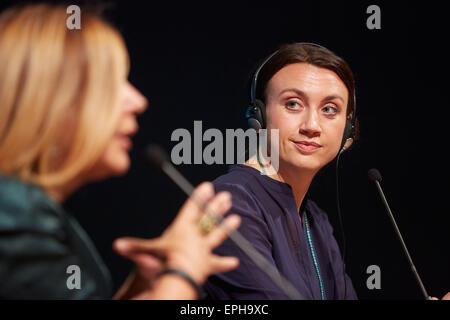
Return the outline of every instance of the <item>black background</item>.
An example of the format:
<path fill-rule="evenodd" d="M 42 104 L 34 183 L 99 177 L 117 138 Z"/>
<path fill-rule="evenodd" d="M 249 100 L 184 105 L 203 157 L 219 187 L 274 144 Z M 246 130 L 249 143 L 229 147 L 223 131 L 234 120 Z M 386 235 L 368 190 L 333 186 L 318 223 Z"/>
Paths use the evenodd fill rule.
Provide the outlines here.
<path fill-rule="evenodd" d="M 344 58 L 350 65 L 356 77 L 357 114 L 360 124 L 360 140 L 352 150 L 342 156 L 340 165 L 341 201 L 347 247 L 347 269 L 360 299 L 420 299 L 421 295 L 374 185 L 367 178 L 367 170 L 375 166 L 383 175 L 382 185 L 405 241 L 425 285 L 431 295 L 440 297 L 450 290 L 450 242 L 447 235 L 449 223 L 448 119 L 450 115 L 448 92 L 448 63 L 446 14 L 441 5 L 427 1 L 421 5 L 403 1 L 382 2 L 362 1 L 358 2 L 314 1 L 273 2 L 269 5 L 258 2 L 198 2 L 109 1 L 105 15 L 122 32 L 128 47 L 131 61 L 130 80 L 149 100 L 149 108 L 139 119 L 140 131 L 134 139 L 131 170 L 124 176 L 82 187 L 68 201 L 65 206 L 76 216 L 92 238 L 112 274 L 117 289 L 132 267 L 131 263 L 116 255 L 111 248 L 112 240 L 121 236 L 156 237 L 168 226 L 185 199 L 183 193 L 164 176 L 149 169 L 141 155 L 142 150 L 149 142 L 155 142 L 170 150 L 176 143 L 170 141 L 171 133 L 178 128 L 185 128 L 192 132 L 194 119 L 203 121 L 203 129 L 246 128 L 244 112 L 248 102 L 247 81 L 257 63 L 283 43 L 301 41 L 315 42 L 325 46 Z M 327 211 L 338 241 L 342 240 L 337 217 L 334 162 L 318 173 L 311 188 L 313 199 Z M 227 171 L 226 165 L 178 165 L 180 171 L 194 184 L 213 179 Z M 367 7 L 375 3 L 381 7 L 381 30 L 370 30 L 366 27 Z M 369 290 L 366 285 L 368 265 L 378 265 L 381 269 L 381 290 Z M 86 3 L 106 3 L 99 1 L 72 1 L 83 9 Z M 2 1 L 1 8 L 16 2 Z"/>

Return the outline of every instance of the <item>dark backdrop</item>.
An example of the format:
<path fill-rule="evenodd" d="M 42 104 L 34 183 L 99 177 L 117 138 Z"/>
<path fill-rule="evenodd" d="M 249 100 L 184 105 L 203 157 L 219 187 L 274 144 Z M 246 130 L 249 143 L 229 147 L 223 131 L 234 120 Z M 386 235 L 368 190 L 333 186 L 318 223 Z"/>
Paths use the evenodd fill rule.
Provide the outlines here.
<path fill-rule="evenodd" d="M 310 1 L 277 2 L 272 4 L 215 2 L 206 4 L 141 1 L 110 1 L 105 14 L 124 35 L 131 58 L 130 81 L 149 98 L 149 110 L 139 118 L 140 132 L 134 139 L 134 147 L 131 153 L 132 167 L 126 176 L 83 187 L 67 201 L 66 206 L 79 220 L 91 236 L 110 269 L 117 288 L 133 266 L 111 250 L 111 241 L 120 236 L 154 237 L 159 235 L 174 217 L 185 199 L 183 193 L 164 176 L 149 169 L 141 155 L 142 150 L 149 142 L 157 142 L 169 151 L 176 144 L 170 141 L 171 133 L 179 127 L 193 131 L 193 120 L 202 120 L 204 129 L 246 128 L 244 112 L 248 102 L 247 81 L 251 71 L 257 63 L 283 43 L 299 41 L 315 42 L 330 48 L 349 63 L 356 77 L 357 113 L 360 123 L 360 140 L 354 149 L 341 157 L 341 201 L 347 245 L 347 270 L 361 299 L 420 299 L 421 295 L 374 185 L 367 180 L 367 170 L 376 166 L 383 175 L 382 185 L 417 268 L 427 289 L 432 295 L 440 297 L 450 289 L 450 270 L 448 230 L 449 215 L 447 137 L 449 112 L 447 71 L 449 54 L 445 51 L 448 29 L 445 23 L 445 11 L 437 4 L 417 5 L 404 1 L 386 3 L 363 1 L 356 3 L 314 0 Z M 327 211 L 338 241 L 342 240 L 337 218 L 334 163 L 319 172 L 312 186 L 313 199 Z M 179 169 L 194 184 L 213 179 L 227 171 L 226 165 L 179 165 Z M 381 30 L 368 30 L 366 26 L 366 9 L 372 3 L 381 7 Z M 381 290 L 369 290 L 366 286 L 366 268 L 373 264 L 381 267 Z M 72 1 L 83 8 L 86 2 Z"/>

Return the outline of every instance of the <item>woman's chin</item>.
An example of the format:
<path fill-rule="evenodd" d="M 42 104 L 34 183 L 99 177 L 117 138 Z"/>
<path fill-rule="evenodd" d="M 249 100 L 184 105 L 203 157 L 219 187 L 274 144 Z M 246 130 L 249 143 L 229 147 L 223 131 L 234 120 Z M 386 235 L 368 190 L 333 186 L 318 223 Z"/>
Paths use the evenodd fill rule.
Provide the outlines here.
<path fill-rule="evenodd" d="M 126 174 L 130 166 L 130 159 L 128 154 L 124 152 L 117 152 L 112 156 L 101 159 L 88 174 L 88 180 L 92 181 L 96 181 L 105 179 L 113 177 L 117 177 L 122 176 Z"/>
<path fill-rule="evenodd" d="M 130 159 L 127 153 L 126 155 L 122 155 L 119 160 L 119 156 L 114 162 L 110 164 L 110 168 L 111 176 L 121 176 L 125 175 L 128 171 L 130 167 Z"/>
<path fill-rule="evenodd" d="M 324 165 L 319 161 L 315 159 L 308 158 L 304 158 L 302 159 L 295 159 L 292 161 L 290 161 L 291 165 L 298 170 L 307 171 L 317 171 Z"/>

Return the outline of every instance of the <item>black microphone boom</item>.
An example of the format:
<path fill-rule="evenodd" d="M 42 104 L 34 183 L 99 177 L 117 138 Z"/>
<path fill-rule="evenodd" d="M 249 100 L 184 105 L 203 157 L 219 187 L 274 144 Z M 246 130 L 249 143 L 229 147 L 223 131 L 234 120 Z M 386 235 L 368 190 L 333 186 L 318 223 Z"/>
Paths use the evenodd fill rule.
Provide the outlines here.
<path fill-rule="evenodd" d="M 408 260 L 408 262 L 413 273 L 426 300 L 431 300 L 431 298 L 428 294 L 416 269 L 402 236 L 389 206 L 379 182 L 382 180 L 380 172 L 377 169 L 373 168 L 368 171 L 368 176 L 371 181 L 375 182 L 376 186 L 384 204 L 396 233 L 399 239 L 404 252 Z"/>
<path fill-rule="evenodd" d="M 246 239 L 237 230 L 229 230 L 222 224 L 223 218 L 211 211 L 207 210 L 207 204 L 203 201 L 192 196 L 194 188 L 184 177 L 168 160 L 168 158 L 164 150 L 160 147 L 156 145 L 150 145 L 145 150 L 145 156 L 153 166 L 165 172 L 172 180 L 176 184 L 194 201 L 202 208 L 206 215 L 215 220 L 216 225 L 223 228 L 226 232 L 231 240 L 266 274 L 270 277 L 275 284 L 292 300 L 304 300 L 303 296 L 298 291 L 289 281 L 254 248 L 250 242 Z"/>

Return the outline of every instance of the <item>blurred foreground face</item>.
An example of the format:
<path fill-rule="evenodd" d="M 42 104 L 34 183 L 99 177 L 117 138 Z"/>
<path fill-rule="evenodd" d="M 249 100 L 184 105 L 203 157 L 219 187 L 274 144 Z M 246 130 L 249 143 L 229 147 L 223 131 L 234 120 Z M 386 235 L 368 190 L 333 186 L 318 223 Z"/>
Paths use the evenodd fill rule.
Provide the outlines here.
<path fill-rule="evenodd" d="M 0 172 L 41 186 L 54 196 L 60 199 L 71 190 L 87 182 L 125 173 L 130 163 L 128 153 L 131 147 L 130 137 L 137 132 L 136 116 L 146 108 L 146 99 L 127 80 L 129 68 L 129 58 L 125 43 L 119 32 L 97 15 L 85 11 L 82 21 L 82 30 L 69 30 L 66 25 L 66 7 L 40 4 L 6 10 L 0 16 Z"/>
<path fill-rule="evenodd" d="M 346 112 L 348 100 L 348 91 L 344 83 L 333 71 L 306 63 L 295 63 L 286 66 L 277 72 L 268 83 L 266 94 L 266 108 L 268 123 L 268 129 L 279 129 L 279 141 L 280 165 L 299 169 L 299 168 L 315 172 L 331 161 L 338 153 L 342 140 L 346 119 Z"/>
<path fill-rule="evenodd" d="M 105 150 L 93 168 L 91 174 L 96 178 L 105 178 L 109 176 L 115 176 L 125 174 L 129 168 L 130 164 L 129 152 L 132 147 L 131 137 L 136 134 L 139 128 L 136 117 L 146 109 L 147 105 L 147 99 L 129 82 L 125 81 L 123 85 L 119 96 L 121 113 L 118 120 L 115 133 L 111 138 Z"/>

